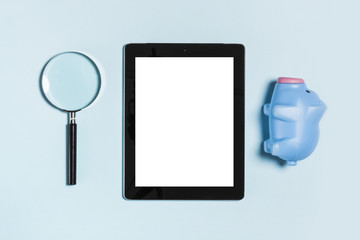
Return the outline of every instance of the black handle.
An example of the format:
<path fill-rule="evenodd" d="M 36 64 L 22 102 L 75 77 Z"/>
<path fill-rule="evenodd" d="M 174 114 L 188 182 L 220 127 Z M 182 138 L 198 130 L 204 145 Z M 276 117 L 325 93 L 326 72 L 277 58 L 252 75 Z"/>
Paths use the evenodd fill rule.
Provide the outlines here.
<path fill-rule="evenodd" d="M 76 140 L 77 136 L 76 135 L 77 125 L 74 123 L 69 123 L 68 126 L 68 150 L 67 169 L 67 184 L 70 185 L 75 185 L 76 183 Z"/>

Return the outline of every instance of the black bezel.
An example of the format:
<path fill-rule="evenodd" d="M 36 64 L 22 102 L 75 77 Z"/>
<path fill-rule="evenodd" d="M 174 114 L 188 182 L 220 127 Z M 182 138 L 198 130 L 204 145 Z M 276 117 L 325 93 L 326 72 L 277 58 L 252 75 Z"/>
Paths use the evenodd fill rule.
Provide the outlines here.
<path fill-rule="evenodd" d="M 243 198 L 244 194 L 244 107 L 245 100 L 244 97 L 245 88 L 244 79 L 244 61 L 245 50 L 243 45 L 239 44 L 127 44 L 124 49 L 124 53 L 125 57 L 124 66 L 125 73 L 123 90 L 124 102 L 123 146 L 124 154 L 124 197 L 127 199 L 153 199 L 205 200 L 239 200 Z M 135 57 L 234 57 L 234 187 L 135 187 Z"/>

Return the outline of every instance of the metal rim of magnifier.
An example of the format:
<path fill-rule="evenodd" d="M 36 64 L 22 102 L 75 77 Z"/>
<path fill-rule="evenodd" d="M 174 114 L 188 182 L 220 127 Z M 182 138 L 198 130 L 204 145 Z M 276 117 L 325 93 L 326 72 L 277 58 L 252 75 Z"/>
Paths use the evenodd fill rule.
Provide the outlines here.
<path fill-rule="evenodd" d="M 57 109 L 68 113 L 81 111 L 83 109 L 87 107 L 93 103 L 97 98 L 100 92 L 102 84 L 102 77 L 99 69 L 97 65 L 93 59 L 87 55 L 81 52 L 75 51 L 66 51 L 57 54 L 52 57 L 47 61 L 42 69 L 40 76 L 40 85 L 41 93 L 45 100 L 53 107 Z M 43 88 L 43 80 L 44 72 L 49 63 L 55 58 L 61 55 L 66 54 L 71 54 L 71 53 L 80 55 L 88 60 L 93 66 L 98 76 L 99 86 L 96 93 L 91 101 L 86 105 L 79 109 L 73 110 L 69 110 L 60 108 L 54 104 L 54 103 L 49 100 Z"/>

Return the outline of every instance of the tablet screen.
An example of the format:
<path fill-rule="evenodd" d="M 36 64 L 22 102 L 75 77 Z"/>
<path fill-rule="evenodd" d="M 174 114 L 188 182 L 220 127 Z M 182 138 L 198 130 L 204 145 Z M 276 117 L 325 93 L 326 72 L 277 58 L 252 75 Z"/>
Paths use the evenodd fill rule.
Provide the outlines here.
<path fill-rule="evenodd" d="M 135 57 L 135 87 L 136 91 L 135 112 L 135 187 L 234 187 L 234 57 Z"/>

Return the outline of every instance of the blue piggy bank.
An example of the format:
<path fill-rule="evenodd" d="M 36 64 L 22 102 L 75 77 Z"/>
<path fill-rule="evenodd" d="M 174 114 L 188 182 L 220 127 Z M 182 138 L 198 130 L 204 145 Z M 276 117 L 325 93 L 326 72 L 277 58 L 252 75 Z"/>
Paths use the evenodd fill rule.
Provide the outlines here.
<path fill-rule="evenodd" d="M 264 151 L 280 158 L 286 161 L 288 165 L 294 166 L 298 161 L 306 158 L 313 152 L 318 142 L 319 136 L 319 122 L 323 115 L 326 109 L 326 105 L 321 101 L 316 93 L 308 89 L 302 79 L 294 78 L 279 78 L 275 86 L 271 101 L 270 103 L 264 105 L 264 112 L 269 118 L 269 130 L 270 138 L 264 142 Z"/>

